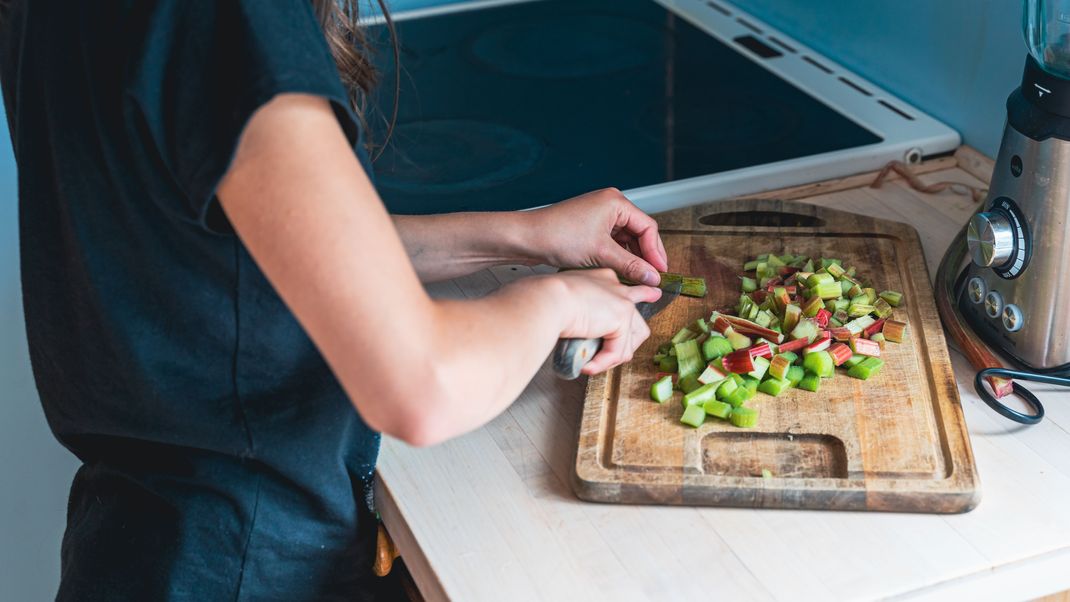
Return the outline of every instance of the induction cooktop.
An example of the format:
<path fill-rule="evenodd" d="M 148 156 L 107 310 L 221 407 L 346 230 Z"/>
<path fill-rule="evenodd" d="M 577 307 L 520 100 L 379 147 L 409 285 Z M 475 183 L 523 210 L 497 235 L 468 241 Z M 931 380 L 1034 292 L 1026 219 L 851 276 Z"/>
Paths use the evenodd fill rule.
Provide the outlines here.
<path fill-rule="evenodd" d="M 953 130 L 726 2 L 631 0 L 492 0 L 397 14 L 397 34 L 401 46 L 399 112 L 392 138 L 374 164 L 377 187 L 392 213 L 522 209 L 548 204 L 595 189 L 616 186 L 650 212 L 876 169 L 893 158 L 910 162 L 956 148 L 960 139 Z M 376 106 L 391 107 L 395 72 L 385 27 L 373 25 L 369 32 L 376 45 L 383 80 Z M 382 121 L 371 133 L 382 140 Z"/>

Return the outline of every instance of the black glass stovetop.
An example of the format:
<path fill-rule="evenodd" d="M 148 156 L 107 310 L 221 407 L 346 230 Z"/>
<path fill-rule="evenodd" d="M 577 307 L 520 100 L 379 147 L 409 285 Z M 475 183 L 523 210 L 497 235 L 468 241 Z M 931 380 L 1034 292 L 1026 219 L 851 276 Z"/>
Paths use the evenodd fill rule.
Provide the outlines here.
<path fill-rule="evenodd" d="M 650 0 L 541 0 L 398 22 L 402 75 L 399 116 L 391 141 L 374 165 L 378 190 L 393 213 L 518 209 L 546 204 L 607 186 L 627 189 L 880 142 L 879 137 Z M 394 70 L 383 27 L 372 29 L 382 73 L 378 111 L 388 113 L 393 93 Z M 382 120 L 374 120 L 372 135 L 382 139 Z"/>

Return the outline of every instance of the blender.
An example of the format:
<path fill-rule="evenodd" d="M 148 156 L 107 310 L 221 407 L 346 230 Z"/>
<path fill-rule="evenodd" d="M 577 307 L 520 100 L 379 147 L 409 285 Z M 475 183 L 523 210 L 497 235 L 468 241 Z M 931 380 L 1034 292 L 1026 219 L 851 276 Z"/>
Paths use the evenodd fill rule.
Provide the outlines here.
<path fill-rule="evenodd" d="M 1007 119 L 985 206 L 970 220 L 965 233 L 971 262 L 955 281 L 958 310 L 966 322 L 988 347 L 999 351 L 1027 370 L 982 371 L 977 378 L 978 394 L 1002 414 L 1025 424 L 1039 421 L 1043 408 L 1023 386 L 1014 388 L 1035 410 L 1033 415 L 1020 414 L 997 401 L 981 385 L 982 378 L 1000 377 L 1049 382 L 1062 381 L 1049 375 L 1070 371 L 1070 274 L 1062 273 L 1070 268 L 1070 0 L 1025 0 L 1022 24 L 1028 51 L 1020 87 L 1012 92 L 1007 102 Z M 1010 388 L 994 387 L 998 397 Z M 962 245 L 960 241 L 949 252 L 950 256 Z"/>

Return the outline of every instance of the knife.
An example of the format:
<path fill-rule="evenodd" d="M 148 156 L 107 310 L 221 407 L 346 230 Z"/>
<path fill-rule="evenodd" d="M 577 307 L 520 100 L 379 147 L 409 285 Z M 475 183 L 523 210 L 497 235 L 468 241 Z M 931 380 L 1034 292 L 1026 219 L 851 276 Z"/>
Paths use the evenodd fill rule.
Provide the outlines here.
<path fill-rule="evenodd" d="M 579 376 L 582 369 L 598 352 L 602 344 L 602 339 L 563 338 L 559 340 L 554 350 L 553 357 L 553 370 L 561 379 L 572 380 Z M 681 282 L 672 282 L 664 287 L 662 296 L 656 301 L 651 303 L 641 302 L 636 304 L 636 308 L 644 320 L 648 321 L 672 302 L 681 292 Z"/>

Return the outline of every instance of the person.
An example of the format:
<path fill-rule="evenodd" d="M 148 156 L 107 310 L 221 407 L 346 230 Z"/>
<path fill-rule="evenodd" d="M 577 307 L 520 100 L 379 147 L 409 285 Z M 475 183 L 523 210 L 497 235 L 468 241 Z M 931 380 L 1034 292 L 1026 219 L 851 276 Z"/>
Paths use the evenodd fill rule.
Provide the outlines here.
<path fill-rule="evenodd" d="M 602 337 L 605 345 L 584 370 L 590 375 L 627 361 L 649 332 L 633 304 L 661 296 L 654 285 L 624 286 L 615 273 L 652 285 L 668 264 L 656 224 L 613 188 L 529 212 L 391 216 L 375 192 L 359 108 L 368 92 L 368 58 L 354 53 L 353 2 L 305 0 L 177 0 L 127 1 L 15 0 L 2 5 L 0 76 L 18 169 L 21 271 L 27 332 L 36 384 L 51 431 L 82 461 L 71 486 L 58 600 L 370 600 L 375 517 L 366 506 L 381 432 L 416 446 L 432 445 L 486 424 L 518 397 L 560 337 Z M 599 268 L 523 278 L 483 298 L 459 301 L 429 298 L 421 282 L 449 279 L 506 262 Z"/>

